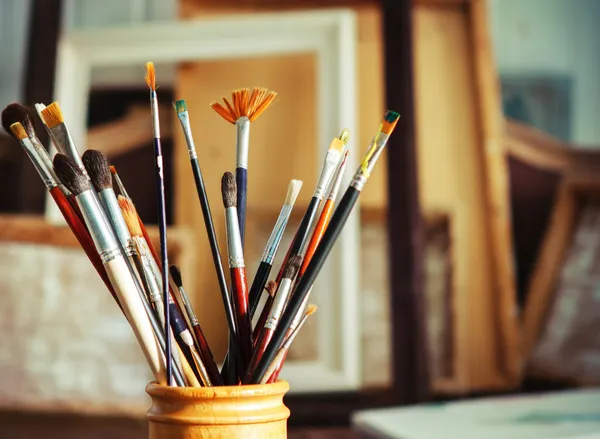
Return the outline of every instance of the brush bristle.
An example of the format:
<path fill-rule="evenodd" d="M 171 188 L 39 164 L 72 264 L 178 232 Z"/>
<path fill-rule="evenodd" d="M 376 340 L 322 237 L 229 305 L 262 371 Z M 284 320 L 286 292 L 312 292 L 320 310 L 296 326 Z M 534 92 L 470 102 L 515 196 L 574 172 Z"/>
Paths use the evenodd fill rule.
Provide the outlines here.
<path fill-rule="evenodd" d="M 88 174 L 96 190 L 101 191 L 112 187 L 112 178 L 108 161 L 106 157 L 102 152 L 95 150 L 86 150 L 82 157 L 82 160 Z"/>
<path fill-rule="evenodd" d="M 110 167 L 110 171 L 113 175 L 117 175 L 117 172 L 115 167 L 111 165 Z"/>
<path fill-rule="evenodd" d="M 179 100 L 175 102 L 175 108 L 177 113 L 187 112 L 187 106 L 185 100 Z"/>
<path fill-rule="evenodd" d="M 2 113 L 1 118 L 2 126 L 10 135 L 12 132 L 11 126 L 17 122 L 21 124 L 29 137 L 35 137 L 35 129 L 32 114 L 30 109 L 16 102 L 14 102 L 6 106 Z"/>
<path fill-rule="evenodd" d="M 121 209 L 122 214 L 131 235 L 135 237 L 143 237 L 143 234 L 136 209 L 132 201 L 120 195 L 118 197 L 118 202 Z"/>
<path fill-rule="evenodd" d="M 290 257 L 288 261 L 284 270 L 283 277 L 289 279 L 294 279 L 299 269 L 303 259 L 303 257 L 299 255 L 295 255 Z"/>
<path fill-rule="evenodd" d="M 155 69 L 153 62 L 147 62 L 146 65 L 146 71 L 145 80 L 148 86 L 152 91 L 156 90 L 156 86 Z"/>
<path fill-rule="evenodd" d="M 273 280 L 270 280 L 265 287 L 269 296 L 274 297 L 276 293 L 277 287 L 277 282 Z"/>
<path fill-rule="evenodd" d="M 332 152 L 334 151 L 340 153 L 343 151 L 345 145 L 340 138 L 334 138 L 330 144 L 329 149 L 328 147 L 328 152 Z"/>
<path fill-rule="evenodd" d="M 182 288 L 183 286 L 181 272 L 178 266 L 176 265 L 172 265 L 168 268 L 170 269 L 170 274 L 174 282 L 178 288 Z"/>
<path fill-rule="evenodd" d="M 237 196 L 237 188 L 235 179 L 234 175 L 230 172 L 225 172 L 222 178 L 221 186 L 222 190 L 222 196 L 225 209 L 226 208 L 235 207 L 237 202 L 236 198 Z"/>
<path fill-rule="evenodd" d="M 88 179 L 82 170 L 72 159 L 65 155 L 59 153 L 54 156 L 53 164 L 55 172 L 58 177 L 68 190 L 76 196 L 90 189 L 90 184 Z"/>
<path fill-rule="evenodd" d="M 233 124 L 239 119 L 243 117 L 247 117 L 252 122 L 256 120 L 271 104 L 277 95 L 275 91 L 270 91 L 265 88 L 259 88 L 255 87 L 251 90 L 248 88 L 239 89 L 232 92 L 231 104 L 227 98 L 223 97 L 223 104 L 217 102 L 211 103 L 211 108 L 227 121 Z"/>
<path fill-rule="evenodd" d="M 289 184 L 284 204 L 292 207 L 295 203 L 303 184 L 302 180 L 291 180 Z"/>
<path fill-rule="evenodd" d="M 339 137 L 338 137 L 343 144 L 344 145 L 346 145 L 348 143 L 350 136 L 351 133 L 349 129 L 345 128 L 344 128 L 342 132 Z"/>
<path fill-rule="evenodd" d="M 388 135 L 394 130 L 398 121 L 400 117 L 400 114 L 393 111 L 388 110 L 385 114 L 382 123 L 381 132 Z"/>
<path fill-rule="evenodd" d="M 313 314 L 317 311 L 318 307 L 317 306 L 313 304 L 309 304 L 307 308 L 306 315 L 307 316 L 309 316 Z"/>
<path fill-rule="evenodd" d="M 64 118 L 60 106 L 58 102 L 54 102 L 49 105 L 42 111 L 43 119 L 46 125 L 51 129 L 64 122 Z"/>
<path fill-rule="evenodd" d="M 10 132 L 15 136 L 17 140 L 22 140 L 28 137 L 28 135 L 25 129 L 21 123 L 19 122 L 15 122 L 17 123 L 13 123 L 10 127 Z"/>

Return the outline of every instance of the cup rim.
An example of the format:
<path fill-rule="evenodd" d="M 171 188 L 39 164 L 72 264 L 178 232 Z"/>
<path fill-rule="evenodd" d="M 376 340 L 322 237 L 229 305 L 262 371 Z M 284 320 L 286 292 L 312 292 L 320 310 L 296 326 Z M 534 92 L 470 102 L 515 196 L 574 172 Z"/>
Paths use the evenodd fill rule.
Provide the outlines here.
<path fill-rule="evenodd" d="M 203 387 L 176 387 L 163 385 L 159 384 L 155 381 L 149 383 L 146 387 L 146 391 L 151 397 L 155 396 L 160 397 L 174 397 L 194 399 L 215 398 L 249 397 L 258 396 L 283 395 L 289 390 L 289 382 L 279 379 L 276 383 L 262 384 Z"/>

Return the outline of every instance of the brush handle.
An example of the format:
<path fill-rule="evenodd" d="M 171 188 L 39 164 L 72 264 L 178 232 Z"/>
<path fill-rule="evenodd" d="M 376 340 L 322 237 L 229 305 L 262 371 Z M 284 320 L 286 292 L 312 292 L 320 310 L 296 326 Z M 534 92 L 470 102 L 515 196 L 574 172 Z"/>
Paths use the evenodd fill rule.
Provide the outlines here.
<path fill-rule="evenodd" d="M 169 305 L 168 272 L 167 233 L 166 210 L 164 178 L 163 156 L 160 138 L 154 137 L 154 147 L 156 171 L 156 182 L 157 202 L 159 218 L 160 248 L 161 252 L 162 292 L 163 296 L 164 308 L 168 309 Z M 170 328 L 170 313 L 165 313 L 165 327 L 164 331 L 166 344 L 165 348 L 165 352 L 171 352 L 171 338 L 168 336 Z M 172 371 L 172 366 L 171 357 L 167 355 L 166 367 L 167 385 L 171 385 Z"/>
<path fill-rule="evenodd" d="M 229 331 L 234 334 L 236 333 L 235 318 L 233 309 L 227 286 L 227 283 L 222 262 L 220 250 L 218 244 L 211 212 L 207 195 L 200 167 L 197 158 L 193 158 L 190 160 L 193 173 L 198 195 L 204 220 L 213 259 L 214 262 L 226 316 L 229 327 Z"/>
<path fill-rule="evenodd" d="M 268 345 L 271 340 L 274 331 L 272 329 L 263 327 L 262 331 L 260 332 L 259 337 L 255 344 L 252 356 L 241 384 L 249 384 L 251 380 L 254 371 L 257 365 L 265 351 Z"/>
<path fill-rule="evenodd" d="M 242 167 L 237 167 L 236 170 L 237 199 L 237 212 L 240 231 L 240 235 L 242 246 L 244 245 L 246 218 L 247 190 L 247 169 Z"/>
<path fill-rule="evenodd" d="M 258 268 L 251 287 L 249 292 L 250 314 L 251 319 L 252 319 L 260 302 L 261 297 L 269 276 L 272 266 L 272 265 L 264 261 L 261 261 Z"/>
<path fill-rule="evenodd" d="M 206 369 L 211 382 L 216 386 L 224 385 L 213 355 L 206 338 L 199 324 L 195 324 L 192 328 L 198 342 L 198 352 Z"/>
<path fill-rule="evenodd" d="M 291 247 L 290 254 L 294 255 L 299 254 L 304 246 L 313 224 L 316 218 L 316 215 L 322 199 L 313 196 L 311 199 L 299 226 L 295 237 Z M 281 268 L 280 273 L 278 276 L 278 282 L 282 275 L 285 267 L 284 263 Z"/>
<path fill-rule="evenodd" d="M 275 357 L 268 367 L 266 373 L 261 379 L 260 384 L 265 384 L 275 382 L 283 365 L 287 356 L 288 349 L 281 348 Z"/>
<path fill-rule="evenodd" d="M 247 365 L 251 357 L 252 350 L 251 327 L 250 315 L 248 311 L 248 291 L 245 267 L 231 268 L 232 289 L 234 294 L 234 301 L 237 320 L 237 324 L 240 348 L 244 367 Z"/>
<path fill-rule="evenodd" d="M 56 204 L 73 233 L 92 264 L 118 305 L 122 309 L 118 299 L 98 253 L 85 225 L 81 219 L 78 206 L 76 212 L 72 205 L 58 186 L 53 188 L 49 191 Z"/>
<path fill-rule="evenodd" d="M 117 257 L 105 263 L 105 268 L 129 322 L 140 345 L 156 380 L 162 384 L 166 384 L 166 379 L 163 353 L 155 336 L 147 314 L 137 290 L 136 286 L 130 274 L 129 269 L 122 255 L 118 255 Z M 165 351 L 170 353 L 170 348 Z"/>
<path fill-rule="evenodd" d="M 325 203 L 318 221 L 310 241 L 303 261 L 299 271 L 296 283 L 298 283 L 304 273 L 322 238 L 328 225 L 332 215 L 335 201 L 328 199 Z"/>
<path fill-rule="evenodd" d="M 200 386 L 198 380 L 201 380 L 199 373 L 192 365 L 194 365 L 194 361 L 191 355 L 189 344 L 193 345 L 193 339 L 175 303 L 170 303 L 169 307 L 169 311 L 171 314 L 171 324 L 172 330 L 175 335 L 177 345 L 179 349 L 177 351 L 181 361 L 183 372 L 189 384 L 196 383 L 195 387 Z"/>
<path fill-rule="evenodd" d="M 316 278 L 324 264 L 343 228 L 361 192 L 353 187 L 349 187 L 346 191 L 332 217 L 331 221 L 304 274 L 287 305 L 283 315 L 270 343 L 255 370 L 251 382 L 255 384 L 259 383 L 273 359 L 284 342 L 287 330 L 291 325 L 296 315 L 300 310 Z"/>

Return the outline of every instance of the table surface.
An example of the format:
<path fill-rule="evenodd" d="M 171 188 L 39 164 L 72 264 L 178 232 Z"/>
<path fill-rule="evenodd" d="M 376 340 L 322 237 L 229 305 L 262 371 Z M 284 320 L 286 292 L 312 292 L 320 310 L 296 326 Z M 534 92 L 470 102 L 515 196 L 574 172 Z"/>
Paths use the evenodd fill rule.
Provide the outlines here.
<path fill-rule="evenodd" d="M 489 398 L 457 402 L 429 404 L 410 407 L 397 407 L 364 411 L 355 413 L 352 420 L 354 428 L 375 438 L 388 439 L 567 439 L 600 439 L 600 389 L 590 389 L 564 392 L 555 392 L 535 395 Z"/>

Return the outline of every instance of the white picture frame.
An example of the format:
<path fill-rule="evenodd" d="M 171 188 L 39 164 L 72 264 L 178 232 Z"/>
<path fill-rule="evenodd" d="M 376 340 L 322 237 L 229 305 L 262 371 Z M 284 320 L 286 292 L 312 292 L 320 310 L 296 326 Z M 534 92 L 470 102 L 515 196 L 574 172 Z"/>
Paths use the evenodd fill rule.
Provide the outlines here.
<path fill-rule="evenodd" d="M 232 15 L 198 21 L 171 22 L 135 25 L 119 28 L 77 30 L 62 36 L 58 47 L 55 98 L 59 102 L 75 143 L 81 151 L 85 149 L 87 108 L 92 68 L 115 66 L 139 66 L 141 73 L 146 61 L 164 64 L 194 61 L 243 58 L 300 53 L 314 53 L 316 57 L 317 109 L 317 166 L 319 170 L 331 139 L 339 134 L 341 128 L 348 127 L 353 131 L 353 139 L 357 139 L 357 85 L 356 78 L 357 22 L 355 13 L 349 9 L 330 9 L 314 11 Z M 288 361 L 281 377 L 290 382 L 292 393 L 355 390 L 360 387 L 361 371 L 359 308 L 359 206 L 356 206 L 315 286 L 314 296 L 320 310 L 315 316 L 319 328 L 318 359 L 314 361 Z M 349 155 L 349 169 L 354 170 L 366 145 L 354 145 L 352 139 L 348 146 L 356 152 Z M 47 220 L 60 223 L 63 218 L 50 200 L 46 210 Z M 347 172 L 345 184 L 349 182 L 352 172 Z"/>

